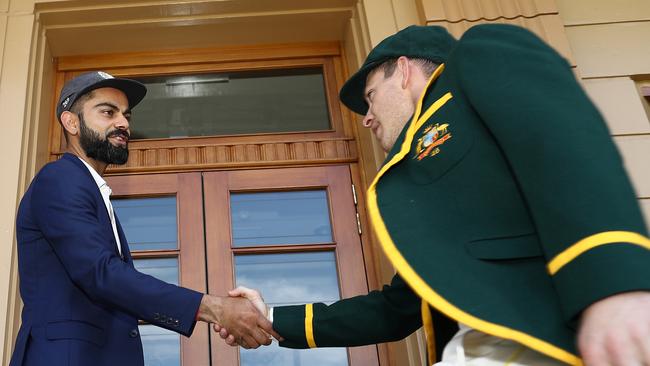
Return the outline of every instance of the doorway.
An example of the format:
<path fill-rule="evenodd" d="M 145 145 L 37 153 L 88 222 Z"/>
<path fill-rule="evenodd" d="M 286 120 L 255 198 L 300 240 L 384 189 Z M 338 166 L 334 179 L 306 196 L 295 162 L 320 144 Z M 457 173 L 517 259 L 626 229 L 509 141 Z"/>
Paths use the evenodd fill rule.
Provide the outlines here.
<path fill-rule="evenodd" d="M 361 243 L 357 225 L 357 213 L 348 164 L 309 167 L 113 176 L 106 178 L 114 193 L 112 201 L 125 232 L 138 270 L 170 282 L 220 296 L 238 285 L 259 289 L 271 306 L 319 302 L 330 303 L 339 299 L 367 293 L 368 289 Z M 378 358 L 376 346 L 303 350 L 284 349 L 275 344 L 254 351 L 229 347 L 204 324 L 198 324 L 191 338 L 186 338 L 143 322 L 140 326 L 147 366 L 196 365 L 297 365 L 324 366 L 347 365 L 378 365 Z"/>

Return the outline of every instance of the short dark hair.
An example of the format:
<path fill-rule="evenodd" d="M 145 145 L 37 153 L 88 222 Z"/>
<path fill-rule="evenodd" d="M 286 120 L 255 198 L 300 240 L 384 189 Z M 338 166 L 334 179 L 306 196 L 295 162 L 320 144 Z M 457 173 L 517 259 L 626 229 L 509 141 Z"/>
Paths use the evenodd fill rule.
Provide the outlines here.
<path fill-rule="evenodd" d="M 75 113 L 73 114 L 78 114 L 82 113 L 84 104 L 90 99 L 92 98 L 94 94 L 94 90 L 91 90 L 91 91 L 77 98 L 77 99 L 70 108 L 70 112 Z"/>
<path fill-rule="evenodd" d="M 74 102 L 69 111 L 79 116 L 80 120 L 80 124 L 83 117 L 83 107 L 86 102 L 94 96 L 94 90 L 91 91 L 81 96 Z M 67 145 L 68 141 L 68 132 L 63 126 L 62 121 L 61 123 Z"/>
<path fill-rule="evenodd" d="M 409 58 L 409 60 L 416 64 L 422 71 L 424 75 L 428 77 L 432 75 L 435 69 L 440 65 L 428 59 L 420 58 Z M 382 63 L 376 67 L 376 70 L 383 70 L 385 78 L 389 78 L 394 74 L 396 67 L 398 58 L 390 58 Z"/>

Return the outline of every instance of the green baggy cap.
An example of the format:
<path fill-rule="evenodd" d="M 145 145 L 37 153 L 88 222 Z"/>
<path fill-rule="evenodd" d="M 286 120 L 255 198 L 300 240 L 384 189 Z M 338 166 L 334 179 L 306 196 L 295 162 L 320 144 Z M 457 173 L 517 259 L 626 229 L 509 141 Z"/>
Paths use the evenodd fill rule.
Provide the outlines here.
<path fill-rule="evenodd" d="M 373 69 L 389 59 L 404 56 L 412 58 L 418 58 L 427 59 L 439 64 L 443 63 L 457 42 L 444 27 L 436 26 L 418 26 L 412 25 L 388 37 L 378 44 L 369 54 L 361 67 L 343 86 L 340 92 L 340 99 L 348 108 L 357 113 L 363 115 L 367 113 L 368 106 L 364 98 L 364 93 L 367 76 Z"/>

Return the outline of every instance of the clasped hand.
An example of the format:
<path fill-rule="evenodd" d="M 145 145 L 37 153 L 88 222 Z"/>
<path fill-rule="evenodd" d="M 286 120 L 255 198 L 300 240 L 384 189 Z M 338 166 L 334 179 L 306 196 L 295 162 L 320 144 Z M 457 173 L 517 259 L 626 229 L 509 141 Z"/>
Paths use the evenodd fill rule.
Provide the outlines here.
<path fill-rule="evenodd" d="M 229 292 L 230 296 L 224 297 L 204 295 L 199 308 L 198 319 L 213 324 L 213 328 L 225 339 L 227 344 L 233 346 L 237 344 L 247 349 L 254 349 L 262 345 L 270 345 L 273 336 L 277 339 L 281 338 L 273 328 L 272 323 L 268 320 L 266 307 L 260 295 L 256 291 L 244 288 L 239 288 Z M 250 293 L 250 298 L 246 295 Z"/>
<path fill-rule="evenodd" d="M 228 292 L 228 295 L 232 298 L 246 299 L 246 301 L 249 301 L 270 325 L 270 332 L 268 329 L 264 328 L 268 342 L 263 344 L 267 345 L 271 343 L 271 336 L 278 340 L 282 341 L 283 339 L 278 333 L 273 330 L 272 323 L 268 320 L 269 310 L 262 297 L 258 291 L 241 286 L 240 286 Z M 226 324 L 222 323 L 214 323 L 213 328 L 229 346 L 241 346 L 245 348 L 251 348 L 246 340 L 239 337 L 235 331 Z"/>

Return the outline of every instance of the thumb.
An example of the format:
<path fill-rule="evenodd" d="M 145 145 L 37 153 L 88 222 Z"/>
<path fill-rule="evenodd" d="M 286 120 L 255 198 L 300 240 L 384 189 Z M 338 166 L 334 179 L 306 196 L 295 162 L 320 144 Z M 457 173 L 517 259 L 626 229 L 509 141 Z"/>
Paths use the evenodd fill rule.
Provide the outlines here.
<path fill-rule="evenodd" d="M 252 301 L 263 301 L 263 299 L 261 295 L 258 291 L 248 288 L 241 286 L 240 286 L 235 289 L 228 292 L 229 296 L 239 296 L 244 297 Z"/>
<path fill-rule="evenodd" d="M 247 293 L 253 290 L 243 286 L 238 286 L 238 287 L 229 291 L 228 290 L 228 295 L 232 297 L 246 297 Z"/>

